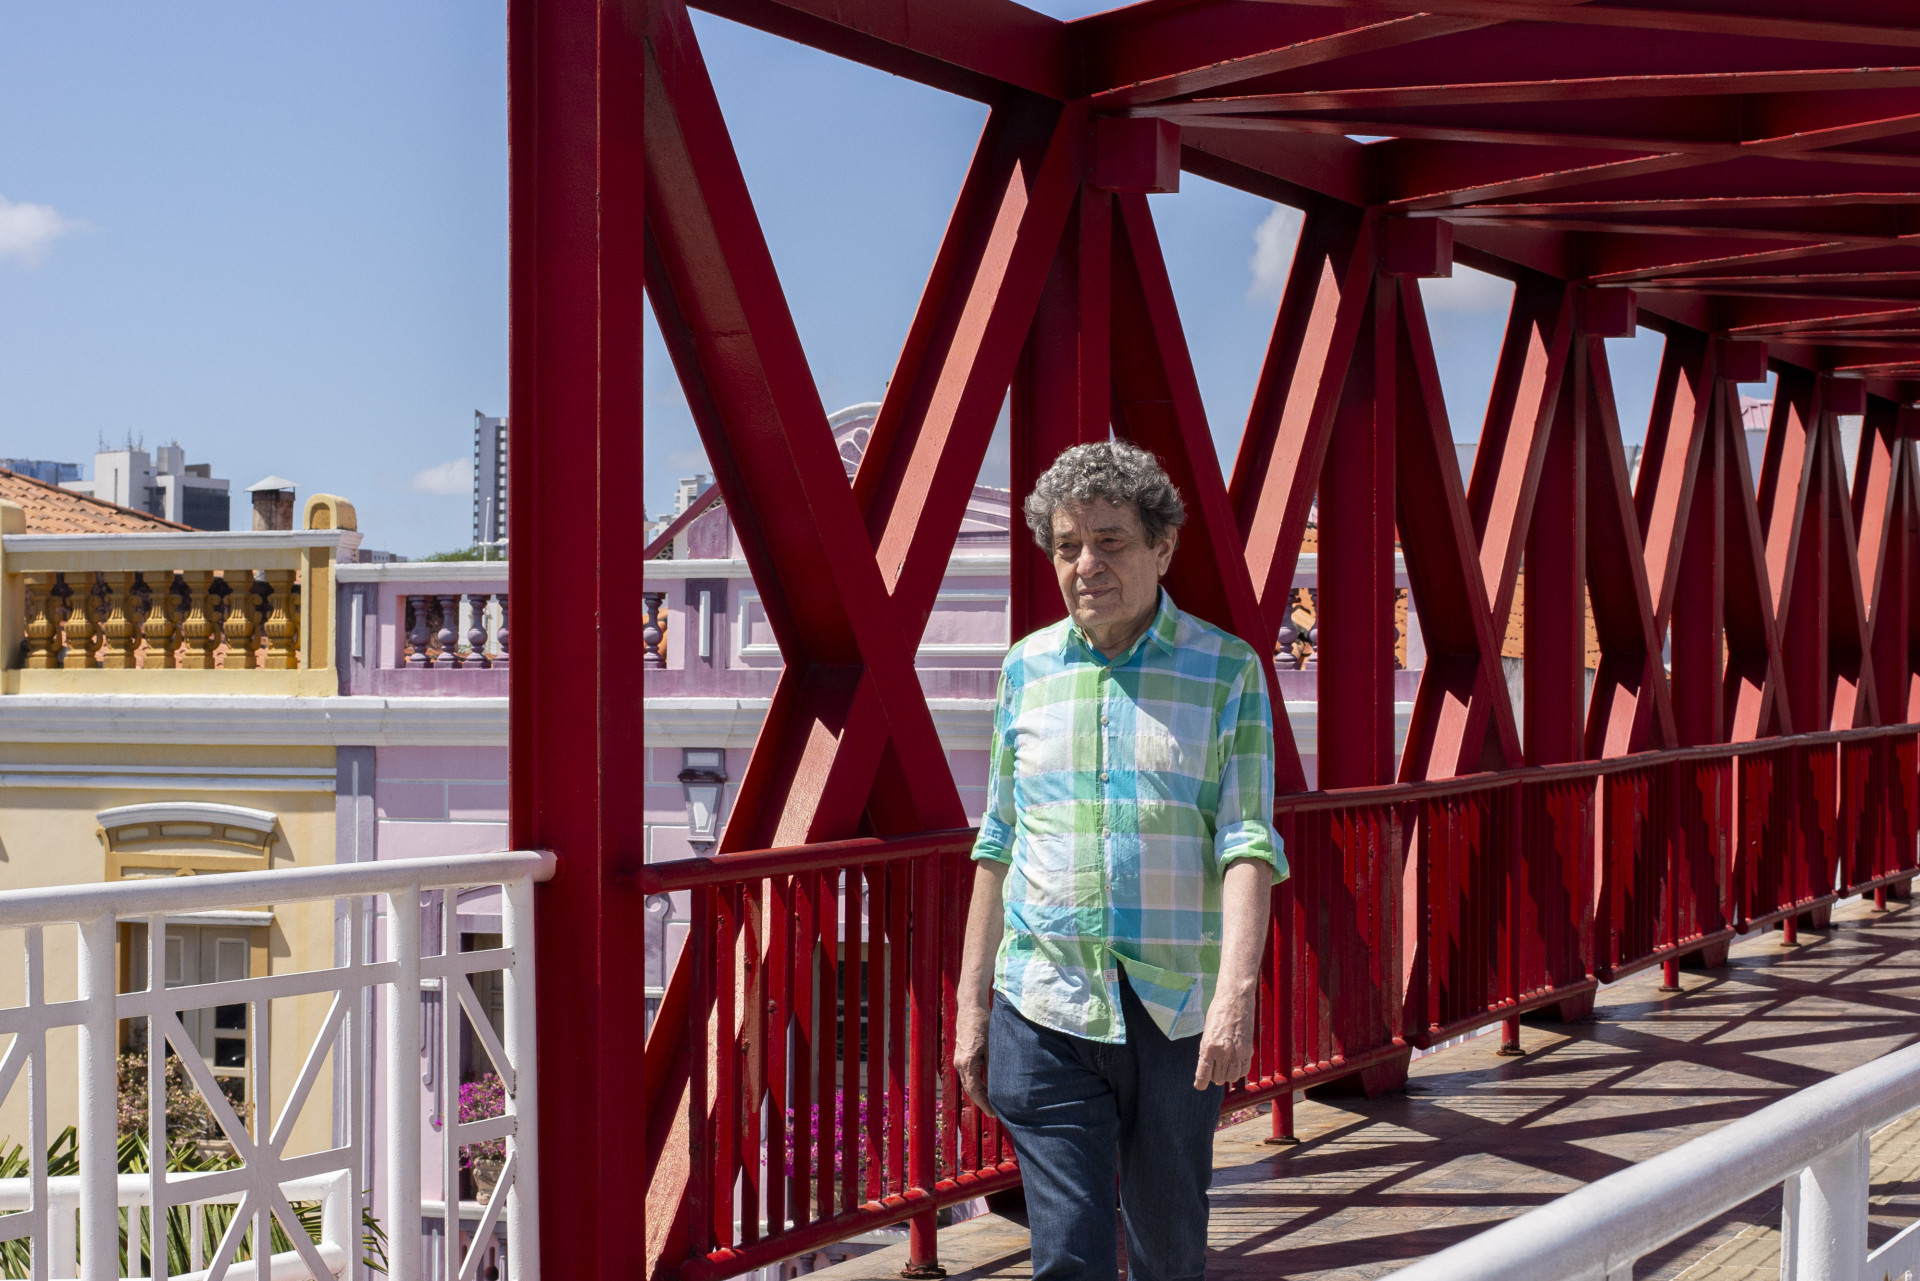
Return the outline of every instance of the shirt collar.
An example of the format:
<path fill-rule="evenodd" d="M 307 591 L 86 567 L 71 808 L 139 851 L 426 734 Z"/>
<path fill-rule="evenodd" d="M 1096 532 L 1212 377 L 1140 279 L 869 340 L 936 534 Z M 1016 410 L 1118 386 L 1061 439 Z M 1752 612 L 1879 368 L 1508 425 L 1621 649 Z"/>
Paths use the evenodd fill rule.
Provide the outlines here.
<path fill-rule="evenodd" d="M 1068 618 L 1062 637 L 1061 648 L 1064 652 L 1076 641 L 1109 664 L 1123 663 L 1134 657 L 1143 645 L 1150 642 L 1167 654 L 1176 652 L 1182 614 L 1166 589 L 1162 585 L 1158 592 L 1158 602 L 1155 615 L 1147 630 L 1127 650 L 1117 657 L 1109 659 L 1090 641 L 1077 623 Z"/>

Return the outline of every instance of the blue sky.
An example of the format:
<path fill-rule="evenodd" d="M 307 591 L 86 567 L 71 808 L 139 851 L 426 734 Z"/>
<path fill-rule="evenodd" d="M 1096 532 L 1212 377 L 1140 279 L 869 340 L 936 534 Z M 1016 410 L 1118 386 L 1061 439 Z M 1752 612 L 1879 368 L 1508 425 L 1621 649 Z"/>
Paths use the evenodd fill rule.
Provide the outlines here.
<path fill-rule="evenodd" d="M 0 15 L 0 293 L 0 454 L 90 462 L 98 438 L 180 442 L 238 489 L 272 472 L 355 499 L 369 543 L 417 555 L 467 541 L 471 499 L 411 488 L 417 473 L 470 456 L 472 411 L 502 412 L 506 394 L 506 218 L 504 6 L 499 3 L 332 0 L 326 5 L 92 2 L 82 5 L 5 4 Z"/>
<path fill-rule="evenodd" d="M 98 440 L 178 441 L 239 488 L 271 472 L 354 499 L 369 543 L 413 556 L 465 543 L 472 412 L 504 412 L 507 309 L 504 6 L 499 0 L 337 0 L 324 6 L 95 2 L 83 6 L 6 4 L 0 14 L 0 300 L 0 454 L 89 462 Z M 880 396 L 985 115 L 985 108 L 699 14 L 694 19 L 827 409 Z M 1215 437 L 1228 454 L 1250 400 L 1296 220 L 1274 205 L 1188 175 L 1180 193 L 1153 201 Z M 1426 286 L 1456 438 L 1477 435 L 1503 319 L 1507 287 L 1466 271 Z M 706 467 L 657 333 L 647 347 L 646 506 L 664 509 L 677 479 Z M 1631 437 L 1642 433 L 1659 341 L 1614 343 L 1623 421 Z M 1064 18 L 1097 7 L 1070 1 L 1037 6 Z"/>

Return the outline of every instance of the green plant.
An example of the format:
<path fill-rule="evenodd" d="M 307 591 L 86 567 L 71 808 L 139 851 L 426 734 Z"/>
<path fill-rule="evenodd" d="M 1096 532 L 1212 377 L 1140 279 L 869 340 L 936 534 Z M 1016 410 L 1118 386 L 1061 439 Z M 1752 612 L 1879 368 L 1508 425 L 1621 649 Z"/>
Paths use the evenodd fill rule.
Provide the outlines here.
<path fill-rule="evenodd" d="M 475 545 L 467 548 L 434 553 L 418 558 L 425 562 L 450 562 L 479 561 L 487 559 L 502 559 L 501 555 L 497 549 Z"/>
<path fill-rule="evenodd" d="M 195 1268 L 189 1253 L 193 1215 L 199 1215 L 204 1254 L 211 1255 L 233 1218 L 236 1206 L 227 1204 L 198 1207 L 174 1206 L 167 1211 L 166 1243 L 169 1275 L 179 1275 Z M 167 1169 L 174 1174 L 234 1168 L 241 1162 L 225 1153 L 203 1151 L 193 1140 L 183 1140 L 168 1151 Z M 388 1237 L 369 1206 L 362 1206 L 362 1261 L 373 1271 L 384 1274 L 388 1269 Z M 80 1173 L 76 1127 L 68 1126 L 48 1146 L 47 1167 L 50 1178 Z M 19 1281 L 30 1276 L 30 1241 L 20 1238 L 0 1242 L 0 1277 Z M 149 1170 L 147 1136 L 142 1132 L 131 1132 L 120 1135 L 117 1161 L 120 1173 L 143 1173 Z M 0 1143 L 0 1178 L 28 1178 L 32 1172 L 22 1144 L 6 1149 Z M 293 1202 L 295 1218 L 313 1241 L 320 1240 L 322 1208 L 319 1202 Z M 276 1254 L 294 1249 L 277 1217 L 271 1224 L 272 1249 Z M 120 1211 L 120 1245 L 123 1255 L 127 1247 L 128 1209 Z M 235 1251 L 234 1262 L 246 1261 L 253 1256 L 244 1242 Z M 149 1248 L 148 1234 L 143 1229 L 136 1253 L 144 1258 Z M 131 1260 L 129 1270 L 138 1273 L 141 1260 Z"/>

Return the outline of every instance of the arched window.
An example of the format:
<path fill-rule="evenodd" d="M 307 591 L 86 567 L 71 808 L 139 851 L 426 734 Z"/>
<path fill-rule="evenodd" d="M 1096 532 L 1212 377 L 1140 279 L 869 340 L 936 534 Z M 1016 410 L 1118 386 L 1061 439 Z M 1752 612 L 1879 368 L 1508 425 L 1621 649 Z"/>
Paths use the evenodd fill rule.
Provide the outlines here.
<path fill-rule="evenodd" d="M 277 819 L 273 812 L 217 803 L 184 801 L 137 804 L 99 811 L 96 815 L 107 856 L 107 879 L 269 869 Z"/>
<path fill-rule="evenodd" d="M 272 811 L 209 802 L 182 801 L 135 804 L 96 812 L 110 880 L 269 869 L 278 818 Z M 268 973 L 272 911 L 264 909 L 185 914 L 168 918 L 163 949 L 163 985 L 170 988 L 231 981 Z M 250 1115 L 246 1076 L 253 1058 L 253 1031 L 246 1004 L 231 1003 L 181 1011 L 181 1023 L 243 1119 Z M 120 990 L 139 991 L 149 986 L 149 927 L 145 921 L 122 921 L 119 928 Z M 121 1046 L 132 1049 L 144 1044 L 144 1031 L 129 1020 L 121 1026 Z"/>

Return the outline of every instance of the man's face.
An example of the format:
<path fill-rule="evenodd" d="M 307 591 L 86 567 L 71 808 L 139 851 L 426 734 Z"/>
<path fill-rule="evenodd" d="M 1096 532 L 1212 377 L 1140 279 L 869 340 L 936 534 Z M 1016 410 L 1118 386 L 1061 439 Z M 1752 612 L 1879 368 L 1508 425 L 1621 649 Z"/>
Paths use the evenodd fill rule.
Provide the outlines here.
<path fill-rule="evenodd" d="M 1052 517 L 1053 563 L 1068 613 L 1098 647 L 1129 643 L 1143 630 L 1157 604 L 1158 581 L 1169 564 L 1177 536 L 1171 530 L 1157 544 L 1148 542 L 1135 507 L 1098 499 L 1082 506 L 1056 509 Z"/>

